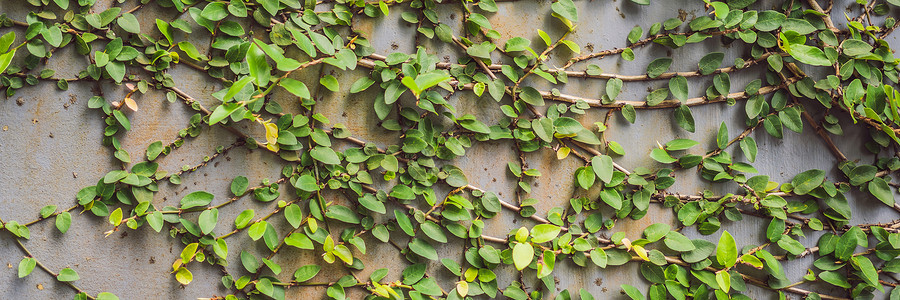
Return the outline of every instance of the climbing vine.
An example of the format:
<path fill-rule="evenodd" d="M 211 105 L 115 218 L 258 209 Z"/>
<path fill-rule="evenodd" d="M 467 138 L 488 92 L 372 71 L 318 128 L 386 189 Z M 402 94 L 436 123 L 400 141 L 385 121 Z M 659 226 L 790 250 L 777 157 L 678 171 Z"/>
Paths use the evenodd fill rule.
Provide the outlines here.
<path fill-rule="evenodd" d="M 74 218 L 103 217 L 106 235 L 122 230 L 148 230 L 169 235 L 181 254 L 171 258 L 173 279 L 188 286 L 196 269 L 219 265 L 227 295 L 195 295 L 216 299 L 279 298 L 312 287 L 324 288 L 328 298 L 345 299 L 350 289 L 361 289 L 371 298 L 406 299 L 489 297 L 519 299 L 595 299 L 586 289 L 557 291 L 553 269 L 563 262 L 602 268 L 630 264 L 646 279 L 647 290 L 623 283 L 620 290 L 632 299 L 750 299 L 744 294 L 752 284 L 782 298 L 793 294 L 808 299 L 872 299 L 877 291 L 899 300 L 900 226 L 897 221 L 880 224 L 855 224 L 848 196 L 874 208 L 899 211 L 891 175 L 900 168 L 898 62 L 886 38 L 900 25 L 892 15 L 900 0 L 858 0 L 838 9 L 831 1 L 778 1 L 772 6 L 752 0 L 704 1 L 705 13 L 687 20 L 684 16 L 636 27 L 620 37 L 621 47 L 598 51 L 568 39 L 587 15 L 573 0 L 555 0 L 547 12 L 564 32 L 556 37 L 542 30 L 503 37 L 489 20 L 506 4 L 489 0 L 467 1 L 259 0 L 201 1 L 197 0 L 119 1 L 107 7 L 93 0 L 27 0 L 33 11 L 20 19 L 0 15 L 0 85 L 10 99 L 22 88 L 48 80 L 64 91 L 72 84 L 97 84 L 87 105 L 106 121 L 100 138 L 120 165 L 74 195 L 76 203 L 67 208 L 45 206 L 32 221 L 0 219 L 0 226 L 24 253 L 16 271 L 21 279 L 37 268 L 72 287 L 76 299 L 118 299 L 111 290 L 93 294 L 78 287 L 78 270 L 46 265 L 26 248 L 30 226 L 47 219 L 65 234 Z M 619 125 L 614 117 L 636 124 L 638 111 L 665 110 L 686 134 L 698 131 L 691 108 L 709 105 L 742 112 L 746 127 L 734 137 L 723 120 L 712 143 L 683 138 L 662 142 L 647 153 L 605 136 Z M 191 186 L 176 205 L 154 197 L 163 185 L 181 185 L 182 179 L 232 150 L 240 147 L 269 154 L 282 165 L 281 177 L 254 182 L 241 175 L 231 181 L 229 199 L 219 199 L 199 186 Z M 775 182 L 752 166 L 760 153 L 752 134 L 759 129 L 777 139 L 790 137 L 784 130 L 812 130 L 838 161 L 832 170 L 782 170 L 795 176 L 788 182 Z M 731 63 L 718 51 L 703 55 L 693 70 L 670 71 L 676 57 L 657 55 L 639 76 L 605 73 L 594 61 L 614 57 L 634 61 L 637 49 L 655 44 L 674 49 L 709 41 L 745 47 L 745 55 Z M 144 101 L 186 106 L 196 112 L 171 141 L 145 141 L 145 153 L 130 153 L 120 144 Z M 507 162 L 507 174 L 515 178 L 515 195 L 504 197 L 474 181 L 455 162 L 477 144 L 512 148 L 519 159 Z M 347 92 L 373 111 L 380 130 L 397 133 L 394 143 L 380 146 L 353 134 L 364 129 L 333 122 L 316 110 L 326 93 Z M 529 165 L 525 154 L 551 152 L 558 160 L 577 160 L 580 167 L 566 177 L 580 190 L 570 199 L 535 199 L 532 182 L 543 173 Z M 415 28 L 415 52 L 377 53 L 367 32 L 354 28 L 360 20 L 397 17 Z M 211 127 L 228 130 L 236 141 L 177 171 L 161 170 L 160 162 Z M 372 244 L 393 246 L 408 265 L 402 270 L 377 269 L 361 279 L 356 272 L 370 268 L 360 258 Z M 727 222 L 739 222 L 746 217 L 766 219 L 765 244 L 745 244 L 720 227 Z M 85 57 L 88 67 L 67 79 L 44 67 L 57 50 L 68 47 Z M 188 94 L 170 69 L 191 68 L 222 87 L 211 94 Z M 844 126 L 863 128 L 873 161 L 847 156 L 840 150 Z M 627 236 L 618 221 L 644 218 L 653 205 L 671 213 L 678 224 L 656 223 L 646 227 L 640 236 Z M 734 193 L 680 194 L 675 180 L 693 172 L 709 185 L 730 186 Z M 318 262 L 300 267 L 274 261 L 286 248 L 316 253 Z M 495 101 L 499 117 L 491 119 L 457 111 L 465 101 Z M 816 259 L 800 282 L 790 281 L 781 263 L 810 255 Z M 234 220 L 219 218 L 220 208 L 248 202 L 276 202 L 267 210 L 245 209 Z M 485 222 L 501 215 L 514 215 L 517 222 L 502 236 L 485 235 Z M 623 99 L 619 95 L 629 83 L 663 81 L 642 99 Z M 625 154 L 654 160 L 658 169 L 628 168 L 620 164 Z M 559 91 L 568 81 L 583 81 L 593 88 L 576 96 Z M 450 24 L 440 16 L 439 6 L 459 6 L 464 16 Z M 126 90 L 122 99 L 105 97 L 101 82 Z M 441 245 L 462 248 L 462 258 L 439 257 Z M 347 87 L 330 70 L 361 75 Z M 335 282 L 316 281 L 320 272 L 346 272 Z M 690 79 L 711 79 L 712 85 L 692 93 Z M 148 5 L 167 14 L 139 21 Z M 605 115 L 604 122 L 582 124 L 582 115 Z M 732 86 L 731 74 L 753 79 L 743 87 Z M 685 151 L 704 144 L 714 145 L 701 156 Z M 566 205 L 541 211 L 538 203 L 552 200 Z M 498 284 L 498 273 L 514 273 L 510 284 Z M 716 243 L 681 233 L 690 227 Z M 237 248 L 250 240 L 269 251 Z M 144 96 L 152 90 L 164 91 L 165 100 Z M 820 236 L 814 245 L 800 242 L 806 235 Z M 630 0 L 629 5 L 655 5 L 648 0 Z M 561 56 L 569 60 L 560 66 L 551 62 Z M 441 283 L 437 273 L 457 279 Z M 400 280 L 384 280 L 391 273 Z"/>

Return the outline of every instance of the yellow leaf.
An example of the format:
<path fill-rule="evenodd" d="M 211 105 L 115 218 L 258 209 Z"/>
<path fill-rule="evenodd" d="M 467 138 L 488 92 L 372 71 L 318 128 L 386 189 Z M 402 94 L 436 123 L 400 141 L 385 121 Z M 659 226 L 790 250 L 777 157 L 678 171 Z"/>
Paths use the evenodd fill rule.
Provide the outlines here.
<path fill-rule="evenodd" d="M 627 250 L 631 250 L 632 246 L 631 241 L 627 238 L 623 238 L 622 241 L 623 245 L 625 245 L 627 249 Z"/>
<path fill-rule="evenodd" d="M 465 281 L 470 282 L 474 281 L 476 278 L 478 274 L 478 270 L 475 268 L 468 268 L 464 273 L 464 275 Z"/>
<path fill-rule="evenodd" d="M 264 124 L 266 131 L 266 140 L 268 145 L 273 145 L 277 143 L 278 133 L 278 129 L 276 124 L 265 122 Z"/>
<path fill-rule="evenodd" d="M 649 261 L 648 254 L 647 256 L 647 252 L 642 246 L 636 245 L 635 245 L 631 247 L 639 257 L 646 261 Z"/>
<path fill-rule="evenodd" d="M 386 298 L 390 297 L 390 296 L 385 287 L 385 286 L 373 281 L 372 283 L 375 288 L 373 291 L 376 294 L 382 297 Z"/>
<path fill-rule="evenodd" d="M 181 259 L 177 259 L 172 265 L 173 273 L 177 272 L 179 268 L 183 265 L 183 263 Z"/>
<path fill-rule="evenodd" d="M 567 157 L 569 154 L 571 150 L 570 148 L 566 147 L 562 147 L 557 150 L 557 159 L 560 160 L 561 160 Z"/>
<path fill-rule="evenodd" d="M 124 102 L 127 107 L 133 111 L 138 111 L 138 106 L 133 98 L 127 97 L 125 99 L 124 97 Z"/>
<path fill-rule="evenodd" d="M 469 286 L 468 282 L 464 281 L 458 281 L 457 284 L 457 288 L 456 288 L 458 293 L 461 297 L 465 297 L 468 294 Z"/>
<path fill-rule="evenodd" d="M 335 257 L 332 253 L 328 252 L 326 253 L 324 253 L 323 256 L 324 261 L 330 264 L 334 262 L 335 261 Z"/>
<path fill-rule="evenodd" d="M 119 226 L 121 223 L 123 217 L 123 213 L 121 208 L 118 208 L 112 212 L 109 216 L 109 222 L 115 226 Z"/>
<path fill-rule="evenodd" d="M 183 267 L 182 267 L 177 270 L 176 277 L 177 281 L 183 285 L 186 285 L 193 281 L 192 273 L 187 269 Z"/>
<path fill-rule="evenodd" d="M 313 218 L 307 218 L 307 223 L 311 233 L 315 233 L 316 232 L 318 227 L 317 225 L 317 221 Z"/>

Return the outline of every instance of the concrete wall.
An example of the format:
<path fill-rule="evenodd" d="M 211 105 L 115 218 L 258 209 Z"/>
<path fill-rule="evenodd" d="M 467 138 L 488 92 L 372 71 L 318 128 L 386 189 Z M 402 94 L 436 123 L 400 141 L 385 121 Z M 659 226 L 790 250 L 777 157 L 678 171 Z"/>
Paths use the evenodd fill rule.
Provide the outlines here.
<path fill-rule="evenodd" d="M 54 82 L 45 82 L 21 89 L 12 97 L 0 99 L 0 219 L 26 221 L 38 218 L 38 212 L 44 205 L 73 206 L 77 190 L 94 183 L 107 172 L 120 167 L 109 148 L 101 145 L 104 125 L 101 113 L 87 108 L 87 100 L 101 88 L 106 99 L 122 99 L 125 89 L 108 83 L 72 82 L 68 91 L 57 90 Z M 145 226 L 137 230 L 120 230 L 107 237 L 103 233 L 111 228 L 105 219 L 75 211 L 70 232 L 61 235 L 50 220 L 30 226 L 32 238 L 24 243 L 50 269 L 74 268 L 82 278 L 74 283 L 92 294 L 109 291 L 124 299 L 191 299 L 225 294 L 217 267 L 193 267 L 194 282 L 183 288 L 169 271 L 182 248 L 180 241 Z M 605 138 L 623 144 L 628 154 L 616 161 L 627 168 L 661 167 L 648 157 L 651 148 L 675 138 L 689 138 L 703 142 L 689 153 L 702 154 L 715 147 L 715 136 L 719 123 L 725 121 L 733 138 L 745 128 L 743 105 L 712 104 L 693 108 L 698 132 L 691 134 L 677 127 L 669 110 L 639 111 L 636 124 L 630 124 L 617 113 Z M 651 23 L 682 15 L 689 18 L 706 14 L 701 1 L 654 1 L 648 8 L 623 0 L 577 1 L 581 21 L 570 39 L 585 48 L 592 44 L 594 51 L 624 46 L 627 33 L 635 24 L 647 29 Z M 365 70 L 341 71 L 324 65 L 304 71 L 296 77 L 308 83 L 320 104 L 315 109 L 333 122 L 346 124 L 356 137 L 383 146 L 398 143 L 398 134 L 377 128 L 377 118 L 371 108 L 374 94 L 349 95 L 346 87 L 365 74 Z M 264 178 L 279 178 L 282 162 L 268 152 L 238 147 L 184 178 L 181 185 L 162 183 L 153 203 L 158 207 L 177 204 L 184 194 L 198 190 L 210 191 L 219 202 L 230 196 L 228 188 L 233 177 L 246 175 L 254 185 Z M 774 181 L 788 182 L 798 170 L 817 168 L 829 171 L 829 179 L 839 180 L 834 158 L 806 123 L 802 135 L 786 130 L 784 139 L 774 139 L 761 130 L 753 133 L 760 150 L 755 166 Z M 141 111 L 129 114 L 133 129 L 120 138 L 135 162 L 140 161 L 149 142 L 172 142 L 194 112 L 182 103 L 167 103 L 164 92 L 152 91 L 137 98 Z M 650 61 L 662 55 L 677 58 L 669 70 L 694 71 L 698 60 L 709 51 L 726 52 L 725 66 L 738 57 L 749 57 L 749 49 L 722 45 L 716 37 L 706 42 L 672 50 L 655 44 L 635 50 L 635 62 L 613 57 L 591 61 L 608 73 L 641 75 Z M 453 163 L 464 170 L 472 184 L 498 193 L 502 199 L 513 200 L 515 180 L 506 169 L 506 162 L 517 160 L 512 143 L 480 142 Z M 15 268 L 24 255 L 5 231 L 0 239 L 0 299 L 70 299 L 74 291 L 38 269 L 25 279 L 17 278 Z M 572 173 L 584 163 L 574 156 L 559 161 L 551 151 L 543 150 L 526 155 L 529 165 L 545 174 L 533 183 L 539 216 L 553 207 L 566 206 L 570 198 L 585 195 L 596 197 L 596 191 L 585 193 L 575 187 Z M 637 264 L 601 269 L 591 265 L 583 269 L 567 261 L 556 268 L 557 288 L 587 289 L 599 299 L 620 298 L 620 283 L 647 287 Z M 531 37 L 535 46 L 540 43 L 536 29 L 542 28 L 555 38 L 563 34 L 561 24 L 549 15 L 550 1 L 499 2 L 500 12 L 487 16 L 504 39 L 514 36 Z M 378 53 L 415 52 L 415 28 L 402 21 L 396 10 L 389 17 L 357 21 L 353 27 L 367 33 Z M 218 146 L 228 146 L 237 139 L 220 127 L 204 128 L 200 137 L 188 139 L 184 147 L 159 160 L 160 168 L 174 173 L 184 165 L 197 165 Z M 177 86 L 210 108 L 218 102 L 210 94 L 222 86 L 192 68 L 177 66 L 170 70 Z M 406 263 L 393 247 L 368 238 L 369 254 L 359 256 L 368 267 L 356 276 L 363 278 L 380 267 L 390 268 L 389 278 L 398 278 Z M 895 220 L 896 212 L 885 208 L 874 198 L 851 192 L 855 224 Z M 723 228 L 736 235 L 739 247 L 764 243 L 767 220 L 746 216 L 743 222 L 723 221 Z M 479 99 L 470 93 L 459 93 L 450 99 L 461 113 L 472 113 L 488 123 L 502 117 L 496 103 L 487 97 Z M 834 138 L 849 158 L 871 163 L 872 159 L 861 145 L 868 140 L 866 130 L 844 121 L 845 136 Z M 72 78 L 87 65 L 87 59 L 69 47 L 54 53 L 46 68 L 57 70 L 57 77 Z M 625 231 L 633 241 L 649 223 L 676 222 L 670 209 L 653 204 L 647 217 L 637 221 L 619 221 L 614 231 Z M 693 195 L 707 188 L 719 193 L 739 191 L 735 185 L 709 185 L 691 171 L 681 171 L 672 192 Z M 271 211 L 276 202 L 262 203 L 248 199 L 221 209 L 217 234 L 229 232 L 231 221 L 243 210 Z M 274 259 L 286 269 L 278 277 L 286 281 L 298 266 L 322 262 L 315 252 L 288 249 Z M 229 273 L 243 274 L 239 259 L 239 248 L 265 254 L 265 247 L 241 234 L 229 239 Z M 605 84 L 600 80 L 571 78 L 569 84 L 557 87 L 564 93 L 599 99 Z M 499 237 L 528 222 L 507 211 L 487 222 L 485 234 Z M 643 100 L 649 88 L 663 87 L 666 80 L 646 83 L 627 83 L 619 99 Z M 154 18 L 172 18 L 152 4 L 137 13 L 144 33 L 155 33 Z M 732 75 L 732 92 L 742 90 L 746 83 L 762 76 L 764 69 L 756 67 Z M 344 88 L 336 93 L 314 88 L 321 71 L 336 76 Z M 16 1 L 0 0 L 0 12 L 22 21 L 29 8 Z M 443 43 L 424 40 L 422 45 L 454 62 L 463 53 Z M 797 282 L 811 265 L 813 256 L 786 263 L 789 277 Z M 323 298 L 324 288 L 289 289 L 288 299 Z M 441 19 L 455 25 L 462 14 L 457 5 L 441 5 Z M 462 258 L 462 242 L 456 241 L 439 248 L 439 256 Z M 325 268 L 316 281 L 332 281 L 347 273 L 337 264 Z M 712 76 L 690 80 L 691 96 L 697 96 L 712 82 Z M 452 280 L 438 263 L 429 267 L 429 273 L 442 279 L 443 288 L 450 291 Z M 593 109 L 579 119 L 584 125 L 603 120 L 606 109 Z M 514 270 L 510 267 L 498 269 L 500 287 L 513 280 Z M 555 52 L 551 62 L 559 67 L 574 54 L 564 50 Z M 281 93 L 274 97 L 289 111 L 295 110 L 292 98 Z M 771 293 L 755 289 L 747 294 L 752 298 L 771 298 Z M 715 240 L 719 234 L 704 237 L 689 227 L 687 235 Z M 835 9 L 837 15 L 852 1 L 837 1 Z M 288 200 L 293 191 L 284 186 L 280 200 Z M 807 246 L 815 244 L 817 234 L 801 240 Z M 273 224 L 282 229 L 289 226 L 278 216 Z M 362 298 L 365 291 L 355 289 L 350 297 Z M 209 42 L 198 37 L 194 44 L 206 46 Z M 836 292 L 824 287 L 812 288 L 825 293 Z M 739 151 L 732 151 L 736 159 L 744 160 Z M 766 8 L 777 1 L 763 1 Z M 342 197 L 331 195 L 335 201 L 344 201 Z M 132 8 L 132 0 L 122 6 Z M 549 90 L 548 84 L 535 84 Z"/>

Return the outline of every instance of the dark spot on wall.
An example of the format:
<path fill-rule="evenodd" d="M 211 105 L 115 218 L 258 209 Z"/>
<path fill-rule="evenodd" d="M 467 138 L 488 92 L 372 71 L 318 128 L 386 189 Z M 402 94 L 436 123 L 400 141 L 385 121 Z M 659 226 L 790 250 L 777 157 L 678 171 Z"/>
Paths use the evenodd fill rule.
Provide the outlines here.
<path fill-rule="evenodd" d="M 599 278 L 599 277 L 595 279 L 594 284 L 597 286 L 602 286 L 603 282 L 602 278 Z"/>

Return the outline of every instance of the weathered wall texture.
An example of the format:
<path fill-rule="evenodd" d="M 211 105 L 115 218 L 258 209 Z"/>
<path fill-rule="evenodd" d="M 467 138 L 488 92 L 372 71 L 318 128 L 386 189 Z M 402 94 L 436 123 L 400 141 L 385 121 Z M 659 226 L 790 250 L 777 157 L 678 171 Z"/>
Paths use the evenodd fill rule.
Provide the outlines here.
<path fill-rule="evenodd" d="M 53 204 L 65 209 L 75 203 L 75 193 L 117 167 L 108 148 L 100 144 L 104 127 L 101 113 L 87 108 L 87 101 L 97 87 L 92 83 L 72 82 L 68 91 L 59 91 L 51 81 L 19 90 L 13 97 L 0 99 L 0 217 L 4 220 L 34 220 L 42 206 Z M 219 269 L 208 266 L 193 269 L 195 281 L 183 289 L 169 272 L 182 247 L 178 241 L 145 226 L 137 230 L 121 230 L 105 238 L 104 231 L 111 229 L 105 219 L 86 214 L 75 214 L 68 234 L 59 234 L 52 222 L 42 222 L 30 227 L 33 238 L 24 244 L 50 269 L 73 268 L 82 276 L 77 285 L 93 294 L 109 290 L 123 299 L 191 299 L 222 294 Z M 669 110 L 639 111 L 636 124 L 630 124 L 617 113 L 606 139 L 621 142 L 628 154 L 616 161 L 627 168 L 658 166 L 646 156 L 655 145 L 681 136 L 703 142 L 690 153 L 701 154 L 714 147 L 717 125 L 725 120 L 733 137 L 745 129 L 742 105 L 714 104 L 693 109 L 698 132 L 691 134 L 677 128 Z M 623 0 L 577 1 L 582 20 L 571 39 L 583 47 L 598 50 L 624 46 L 627 33 L 635 24 L 644 27 L 671 17 L 691 17 L 705 14 L 701 1 L 654 1 L 648 8 Z M 214 193 L 217 199 L 227 199 L 231 179 L 242 174 L 253 182 L 280 177 L 280 162 L 269 153 L 239 147 L 194 173 L 183 176 L 183 185 L 161 184 L 154 206 L 176 205 L 184 194 L 201 189 Z M 835 159 L 807 125 L 803 135 L 786 130 L 783 141 L 758 131 L 754 134 L 760 153 L 755 166 L 774 181 L 788 182 L 797 170 L 821 168 L 836 179 Z M 121 140 L 133 157 L 142 157 L 148 143 L 159 140 L 168 144 L 187 123 L 193 112 L 182 103 L 167 103 L 164 93 L 154 91 L 139 97 L 140 111 L 129 115 L 133 128 Z M 323 89 L 311 92 L 321 99 L 316 109 L 335 123 L 345 123 L 357 138 L 383 145 L 397 143 L 398 134 L 378 128 L 369 92 L 352 96 L 344 89 L 336 94 Z M 454 163 L 465 171 L 471 183 L 498 193 L 502 199 L 513 199 L 515 181 L 506 168 L 506 162 L 517 160 L 512 144 L 479 143 Z M 725 65 L 749 54 L 748 50 L 724 45 L 714 38 L 704 43 L 673 50 L 657 45 L 639 48 L 632 63 L 615 56 L 594 62 L 607 73 L 642 74 L 650 60 L 662 56 L 678 57 L 670 70 L 695 70 L 698 59 L 710 51 L 726 52 Z M 15 267 L 24 255 L 5 235 L 0 240 L 0 299 L 71 299 L 73 291 L 38 269 L 25 279 L 17 279 Z M 528 164 L 545 174 L 533 183 L 539 215 L 584 193 L 577 190 L 571 175 L 582 162 L 573 157 L 560 161 L 550 151 L 538 151 L 527 155 Z M 557 267 L 558 288 L 585 288 L 600 298 L 621 298 L 619 285 L 624 283 L 646 287 L 636 263 L 602 270 L 590 265 L 584 269 L 568 262 Z M 500 11 L 488 17 L 504 39 L 514 35 L 532 36 L 533 44 L 540 42 L 535 30 L 542 27 L 552 36 L 560 36 L 562 28 L 549 14 L 549 1 L 499 2 Z M 413 53 L 415 28 L 400 20 L 398 12 L 387 18 L 356 22 L 353 27 L 367 33 L 378 53 L 397 51 Z M 237 138 L 219 127 L 205 130 L 197 139 L 189 138 L 183 148 L 158 161 L 162 170 L 177 171 L 184 165 L 197 165 L 218 146 L 229 146 Z M 209 95 L 222 87 L 187 66 L 176 66 L 171 71 L 177 86 L 211 108 L 217 101 Z M 380 266 L 390 268 L 389 278 L 398 278 L 406 263 L 391 245 L 370 242 L 368 254 L 360 257 L 368 266 L 361 279 Z M 473 113 L 487 124 L 502 117 L 496 103 L 487 97 L 480 99 L 469 93 L 460 93 L 451 99 L 461 113 Z M 764 243 L 767 220 L 747 216 L 739 225 L 725 220 L 722 227 L 735 235 L 739 246 Z M 853 223 L 867 223 L 894 219 L 896 211 L 868 208 L 882 204 L 870 198 L 855 194 Z M 654 205 L 644 220 L 619 222 L 615 228 L 635 240 L 649 223 L 674 222 L 671 210 Z M 87 62 L 70 47 L 55 53 L 47 65 L 61 77 L 74 77 Z M 710 186 L 691 171 L 681 171 L 672 192 L 695 194 L 708 187 L 718 193 L 738 191 L 736 186 Z M 871 158 L 862 146 L 866 138 L 858 128 L 844 122 L 846 135 L 836 139 L 848 157 Z M 325 66 L 305 70 L 295 77 L 314 87 L 320 71 L 335 75 L 345 87 L 367 73 L 361 70 L 344 72 Z M 573 79 L 561 89 L 563 93 L 595 98 L 601 96 L 603 81 Z M 275 260 L 288 270 L 321 260 L 315 252 L 288 249 Z M 487 222 L 486 235 L 503 236 L 524 221 L 507 212 Z M 241 203 L 220 209 L 220 220 L 231 220 L 244 209 L 270 210 L 277 202 L 261 203 L 246 198 Z M 619 99 L 644 99 L 647 89 L 661 87 L 665 81 L 627 84 Z M 732 75 L 733 91 L 763 74 L 760 66 Z M 15 1 L 0 1 L 0 10 L 14 19 L 23 19 L 27 9 Z M 423 41 L 433 51 L 453 62 L 462 53 L 439 42 Z M 813 257 L 787 263 L 788 276 L 796 282 L 805 272 Z M 288 299 L 322 298 L 324 288 L 289 289 Z M 229 241 L 230 249 L 266 249 L 242 235 Z M 137 13 L 146 34 L 159 11 L 151 6 Z M 442 257 L 461 257 L 462 245 L 451 243 L 437 250 Z M 586 125 L 602 120 L 607 110 L 591 110 L 579 120 Z M 120 99 L 124 96 L 122 87 L 102 85 L 106 99 Z M 711 77 L 690 80 L 693 97 L 711 83 Z M 461 16 L 457 5 L 444 5 L 441 18 L 448 21 Z M 231 252 L 229 271 L 241 275 L 238 253 Z M 499 269 L 501 287 L 511 282 L 514 269 Z M 326 272 L 319 274 L 320 281 L 337 280 L 344 272 Z M 572 54 L 562 50 L 552 59 L 560 67 Z M 293 110 L 291 97 L 274 96 L 288 111 Z M 754 289 L 748 295 L 755 299 L 771 294 Z M 690 238 L 703 237 L 693 229 L 685 230 Z M 228 232 L 231 226 L 218 226 L 216 233 Z M 809 236 L 803 244 L 812 245 L 818 236 Z M 282 218 L 276 218 L 275 227 L 287 225 Z M 434 263 L 433 274 L 446 274 Z M 452 280 L 445 280 L 442 286 L 449 291 Z M 293 193 L 283 186 L 282 198 Z M 278 276 L 287 279 L 293 271 L 287 271 Z M 350 297 L 365 296 L 358 289 Z M 195 45 L 207 45 L 208 41 L 196 41 Z M 596 190 L 586 194 L 596 198 Z"/>

